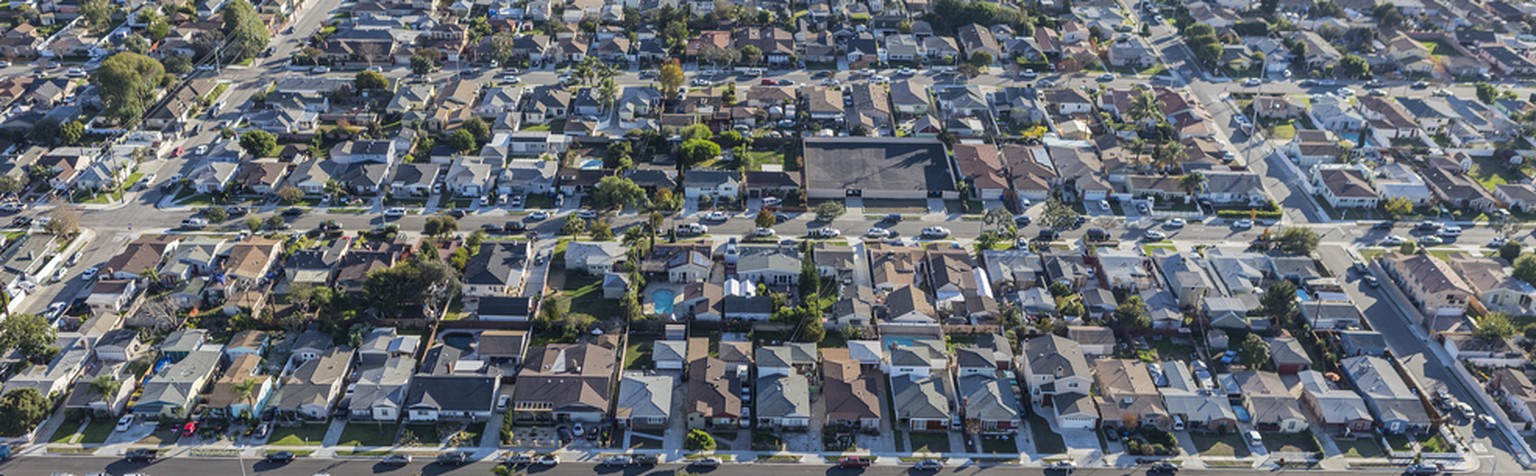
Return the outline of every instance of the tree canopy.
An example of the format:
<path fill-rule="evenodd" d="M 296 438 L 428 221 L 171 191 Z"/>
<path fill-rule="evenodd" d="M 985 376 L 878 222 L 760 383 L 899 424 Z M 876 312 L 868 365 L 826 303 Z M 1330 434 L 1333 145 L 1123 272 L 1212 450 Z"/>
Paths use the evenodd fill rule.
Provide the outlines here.
<path fill-rule="evenodd" d="M 270 157 L 276 155 L 279 149 L 276 138 L 273 134 L 262 130 L 253 130 L 242 133 L 239 139 L 239 144 L 243 150 L 257 158 Z"/>
<path fill-rule="evenodd" d="M 24 434 L 32 430 L 48 416 L 50 407 L 48 399 L 36 388 L 26 387 L 19 387 L 7 392 L 0 400 L 0 434 L 13 436 Z"/>
<path fill-rule="evenodd" d="M 56 352 L 55 344 L 57 337 L 56 329 L 44 317 L 33 314 L 14 314 L 0 321 L 0 349 L 7 353 L 12 350 L 16 350 L 34 362 L 45 361 Z"/>
<path fill-rule="evenodd" d="M 165 68 L 161 63 L 145 55 L 126 51 L 117 53 L 104 60 L 91 77 L 91 82 L 99 88 L 105 115 L 121 124 L 130 127 L 136 126 L 144 113 L 153 103 L 157 87 L 165 73 Z"/>
<path fill-rule="evenodd" d="M 642 206 L 648 202 L 647 194 L 643 189 L 630 179 L 622 176 L 607 176 L 600 179 L 591 197 L 595 206 L 603 208 L 636 207 Z"/>
<path fill-rule="evenodd" d="M 270 33 L 262 21 L 256 10 L 248 0 L 232 0 L 222 9 L 223 27 L 226 37 L 230 43 L 228 47 L 229 57 L 233 60 L 238 61 L 253 58 L 268 47 L 270 40 Z"/>

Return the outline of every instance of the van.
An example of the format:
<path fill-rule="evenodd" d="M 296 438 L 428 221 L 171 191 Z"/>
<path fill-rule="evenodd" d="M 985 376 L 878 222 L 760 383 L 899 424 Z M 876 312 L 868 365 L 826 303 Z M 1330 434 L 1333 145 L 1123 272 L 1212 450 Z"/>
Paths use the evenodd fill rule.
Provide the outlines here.
<path fill-rule="evenodd" d="M 1250 445 L 1257 447 L 1263 447 L 1263 442 L 1262 435 L 1257 431 L 1251 430 L 1247 432 L 1247 435 Z"/>
<path fill-rule="evenodd" d="M 186 218 L 181 223 L 181 228 L 198 229 L 208 226 L 208 222 L 206 219 L 198 218 Z"/>
<path fill-rule="evenodd" d="M 1105 230 L 1098 228 L 1092 228 L 1087 231 L 1086 236 L 1087 240 L 1091 242 L 1100 242 L 1109 240 L 1109 235 Z"/>

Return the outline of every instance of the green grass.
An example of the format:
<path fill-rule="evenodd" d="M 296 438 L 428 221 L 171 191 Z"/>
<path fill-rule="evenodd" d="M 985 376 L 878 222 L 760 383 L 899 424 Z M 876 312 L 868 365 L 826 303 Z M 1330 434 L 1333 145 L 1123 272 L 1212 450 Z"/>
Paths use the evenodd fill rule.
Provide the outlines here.
<path fill-rule="evenodd" d="M 1313 453 L 1321 451 L 1320 446 L 1315 436 L 1309 431 L 1302 431 L 1294 434 L 1276 433 L 1263 433 L 1262 435 L 1265 447 L 1272 452 L 1300 452 Z"/>
<path fill-rule="evenodd" d="M 1048 422 L 1041 415 L 1031 414 L 1028 418 L 1032 434 L 1036 452 L 1040 454 L 1056 454 L 1065 453 L 1067 449 L 1065 444 L 1060 434 L 1053 432 Z"/>
<path fill-rule="evenodd" d="M 365 422 L 353 422 L 347 424 L 338 441 L 336 446 L 389 446 L 393 444 L 399 425 L 395 423 L 378 424 Z"/>
<path fill-rule="evenodd" d="M 1505 163 L 1492 158 L 1473 158 L 1473 163 L 1468 174 L 1486 189 L 1493 191 L 1497 186 L 1512 183 L 1520 183 L 1523 178 L 1522 173 L 1517 170 L 1511 168 Z"/>
<path fill-rule="evenodd" d="M 743 168 L 750 171 L 761 171 L 764 164 L 772 164 L 776 165 L 783 164 L 784 160 L 784 154 L 777 150 L 763 151 L 754 151 L 747 152 L 740 162 Z"/>
<path fill-rule="evenodd" d="M 1017 445 L 1016 440 L 1011 437 L 1007 440 L 995 438 L 981 438 L 981 448 L 982 452 L 996 454 L 1018 454 L 1019 452 Z"/>
<path fill-rule="evenodd" d="M 1294 124 L 1277 124 L 1269 128 L 1268 134 L 1270 139 L 1277 140 L 1293 140 L 1296 134 L 1296 128 Z"/>
<path fill-rule="evenodd" d="M 1159 242 L 1157 243 L 1151 243 L 1143 244 L 1142 248 L 1147 255 L 1153 255 L 1159 250 L 1176 251 L 1176 247 L 1172 243 L 1166 242 Z"/>
<path fill-rule="evenodd" d="M 1335 442 L 1344 457 L 1361 458 L 1375 458 L 1383 456 L 1385 453 L 1379 444 L 1372 437 L 1360 437 L 1353 440 L 1340 439 L 1336 439 Z"/>
<path fill-rule="evenodd" d="M 650 367 L 652 363 L 651 348 L 652 340 L 647 340 L 637 341 L 632 338 L 627 346 L 624 357 L 624 369 L 629 370 L 642 370 Z"/>
<path fill-rule="evenodd" d="M 437 425 L 431 424 L 413 424 L 411 425 L 405 425 L 405 431 L 413 434 L 421 445 L 438 445 L 442 440 L 438 433 Z M 402 437 L 402 443 L 409 438 Z"/>
<path fill-rule="evenodd" d="M 951 451 L 949 438 L 947 433 L 942 432 L 936 433 L 914 432 L 907 433 L 909 444 L 909 450 L 914 453 L 925 452 L 943 453 Z"/>
<path fill-rule="evenodd" d="M 1233 434 L 1197 433 L 1190 433 L 1191 439 L 1201 455 L 1206 456 L 1246 457 L 1250 454 L 1247 446 L 1239 435 Z"/>
<path fill-rule="evenodd" d="M 318 446 L 322 444 L 328 426 L 323 424 L 306 424 L 292 427 L 281 426 L 273 428 L 267 444 L 271 446 Z"/>
<path fill-rule="evenodd" d="M 526 125 L 520 130 L 527 131 L 552 131 L 556 132 L 563 131 L 565 127 L 565 120 L 556 119 L 543 124 L 536 124 Z"/>
<path fill-rule="evenodd" d="M 1418 42 L 1429 49 L 1433 56 L 1444 56 L 1457 57 L 1461 56 L 1454 47 L 1438 38 L 1431 40 L 1422 40 Z"/>
<path fill-rule="evenodd" d="M 603 298 L 601 294 L 601 277 L 588 276 L 577 273 L 567 273 L 565 285 L 560 294 L 560 299 L 565 302 L 569 312 L 589 314 L 601 320 L 621 316 L 621 310 L 617 300 Z"/>
<path fill-rule="evenodd" d="M 549 209 L 555 207 L 555 200 L 551 196 L 542 194 L 530 194 L 525 196 L 524 201 L 524 209 Z"/>
<path fill-rule="evenodd" d="M 1412 441 L 1409 437 L 1399 434 L 1384 435 L 1387 442 L 1392 451 L 1412 451 Z"/>
<path fill-rule="evenodd" d="M 116 422 L 110 418 L 96 418 L 82 430 L 82 437 L 78 443 L 91 444 L 98 444 L 103 443 L 108 439 L 115 429 Z"/>

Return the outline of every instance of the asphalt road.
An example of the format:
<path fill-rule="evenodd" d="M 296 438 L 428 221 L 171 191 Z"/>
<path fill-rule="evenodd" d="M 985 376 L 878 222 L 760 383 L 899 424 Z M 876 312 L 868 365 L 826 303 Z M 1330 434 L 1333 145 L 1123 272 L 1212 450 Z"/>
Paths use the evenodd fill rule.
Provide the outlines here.
<path fill-rule="evenodd" d="M 0 470 L 6 474 L 41 475 L 57 472 L 69 472 L 79 475 L 102 471 L 118 474 L 144 472 L 160 476 L 200 476 L 208 474 L 230 475 L 265 474 L 297 475 L 325 473 L 334 476 L 365 475 L 390 475 L 489 474 L 493 465 L 482 463 L 458 467 L 448 467 L 419 461 L 406 466 L 385 466 L 373 460 L 341 460 L 301 459 L 287 465 L 231 459 L 178 458 L 162 460 L 149 465 L 130 463 L 117 459 L 92 457 L 27 457 L 0 464 Z M 909 466 L 875 466 L 862 470 L 844 470 L 827 465 L 795 464 L 740 464 L 723 466 L 712 470 L 688 469 L 692 472 L 749 476 L 875 476 L 946 474 L 1033 475 L 1065 476 L 1065 471 L 1036 468 L 963 466 L 946 468 L 938 473 L 914 470 Z M 673 474 L 684 466 L 673 464 L 665 464 L 654 467 L 604 468 L 584 463 L 565 463 L 555 467 L 531 467 L 526 471 L 531 475 L 556 476 L 581 475 L 631 476 Z M 1148 474 L 1142 468 L 1080 468 L 1070 474 L 1076 476 Z M 1304 471 L 1308 476 L 1342 476 L 1363 474 L 1371 471 L 1355 470 L 1351 471 Z M 1183 470 L 1180 475 L 1212 475 L 1233 474 L 1233 469 Z M 1390 474 L 1383 470 L 1374 474 Z"/>

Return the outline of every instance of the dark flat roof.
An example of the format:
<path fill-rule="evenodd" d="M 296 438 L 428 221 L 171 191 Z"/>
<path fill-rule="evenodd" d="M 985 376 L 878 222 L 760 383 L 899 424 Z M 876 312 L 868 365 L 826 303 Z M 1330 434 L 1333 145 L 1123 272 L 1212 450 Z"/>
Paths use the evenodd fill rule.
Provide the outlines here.
<path fill-rule="evenodd" d="M 856 137 L 823 137 L 804 139 L 806 185 L 808 189 L 848 189 L 905 191 L 920 190 L 924 191 L 953 190 L 954 184 L 943 143 L 936 139 L 916 138 Z"/>

